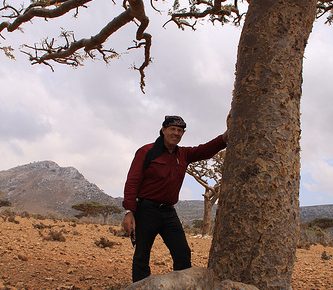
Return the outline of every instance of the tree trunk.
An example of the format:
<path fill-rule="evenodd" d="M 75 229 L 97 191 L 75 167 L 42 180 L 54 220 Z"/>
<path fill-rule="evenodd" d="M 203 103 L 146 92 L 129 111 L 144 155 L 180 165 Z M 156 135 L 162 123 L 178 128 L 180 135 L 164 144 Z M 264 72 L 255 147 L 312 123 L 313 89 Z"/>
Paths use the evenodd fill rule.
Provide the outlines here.
<path fill-rule="evenodd" d="M 296 245 L 298 237 L 299 208 L 300 144 L 300 104 L 302 77 L 302 62 L 305 48 L 314 20 L 317 0 L 257 0 L 250 3 L 239 45 L 235 86 L 233 94 L 229 132 L 229 139 L 223 174 L 223 187 L 216 219 L 214 234 L 209 260 L 209 266 L 221 280 L 229 279 L 255 285 L 261 289 L 289 289 L 295 257 Z"/>
<path fill-rule="evenodd" d="M 206 189 L 206 191 L 204 195 L 204 213 L 203 218 L 202 235 L 204 235 L 202 236 L 211 234 L 212 213 L 212 206 L 211 199 L 208 195 L 208 189 Z"/>

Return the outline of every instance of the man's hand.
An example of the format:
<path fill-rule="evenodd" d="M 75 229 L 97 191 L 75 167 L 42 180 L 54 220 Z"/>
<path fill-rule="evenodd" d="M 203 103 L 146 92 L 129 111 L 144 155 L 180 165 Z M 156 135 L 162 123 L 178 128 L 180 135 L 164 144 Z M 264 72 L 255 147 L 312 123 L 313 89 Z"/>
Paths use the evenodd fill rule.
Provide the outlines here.
<path fill-rule="evenodd" d="M 228 142 L 228 130 L 227 130 L 222 134 L 224 142 L 227 144 Z"/>
<path fill-rule="evenodd" d="M 135 234 L 135 220 L 134 216 L 132 212 L 128 212 L 124 217 L 123 222 L 123 227 L 126 233 L 130 236 L 130 235 L 133 231 Z"/>
<path fill-rule="evenodd" d="M 226 142 L 224 143 L 228 143 L 228 131 L 230 127 L 231 123 L 231 113 L 230 111 L 227 117 L 226 123 L 227 125 L 227 129 L 223 134 L 223 140 Z"/>

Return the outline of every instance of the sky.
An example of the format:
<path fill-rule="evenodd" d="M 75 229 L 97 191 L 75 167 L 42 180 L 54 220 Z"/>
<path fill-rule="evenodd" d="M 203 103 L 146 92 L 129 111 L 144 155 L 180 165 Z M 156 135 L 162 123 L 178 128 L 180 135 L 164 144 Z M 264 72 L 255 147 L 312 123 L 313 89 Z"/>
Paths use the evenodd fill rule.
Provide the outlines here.
<path fill-rule="evenodd" d="M 156 139 L 165 115 L 181 115 L 187 123 L 187 130 L 180 145 L 193 146 L 207 141 L 224 132 L 226 128 L 225 120 L 231 105 L 238 42 L 242 27 L 212 25 L 207 22 L 199 23 L 196 31 L 187 30 L 182 31 L 170 22 L 165 29 L 161 26 L 168 20 L 167 11 L 172 5 L 167 1 L 155 5 L 164 12 L 160 14 L 146 6 L 146 12 L 151 21 L 147 31 L 153 35 L 151 52 L 152 62 L 146 70 L 146 82 L 145 95 L 140 90 L 138 72 L 132 69 L 133 64 L 139 66 L 143 59 L 143 50 L 127 50 L 135 37 L 136 25 L 132 23 L 121 29 L 107 41 L 107 46 L 121 53 L 121 57 L 106 64 L 101 60 L 87 60 L 84 66 L 77 68 L 54 64 L 55 73 L 48 66 L 30 64 L 26 56 L 18 51 L 22 43 L 34 44 L 46 36 L 57 37 L 60 33 L 60 27 L 74 31 L 77 39 L 94 35 L 121 10 L 110 0 L 99 0 L 88 3 L 89 9 L 80 9 L 77 20 L 71 13 L 60 19 L 35 20 L 22 26 L 24 33 L 20 31 L 11 32 L 3 31 L 0 46 L 11 45 L 16 49 L 16 60 L 9 60 L 0 50 L 0 157 L 0 171 L 35 161 L 51 160 L 64 167 L 71 166 L 76 168 L 90 181 L 113 197 L 123 196 L 123 189 L 129 167 L 136 150 L 144 144 L 151 143 Z M 303 94 L 301 104 L 301 173 L 300 206 L 333 204 L 333 133 L 331 128 L 333 121 L 333 108 L 331 96 L 333 56 L 333 28 L 320 21 L 316 21 L 305 52 L 303 72 Z M 202 199 L 203 188 L 187 175 L 180 194 L 180 199 Z"/>

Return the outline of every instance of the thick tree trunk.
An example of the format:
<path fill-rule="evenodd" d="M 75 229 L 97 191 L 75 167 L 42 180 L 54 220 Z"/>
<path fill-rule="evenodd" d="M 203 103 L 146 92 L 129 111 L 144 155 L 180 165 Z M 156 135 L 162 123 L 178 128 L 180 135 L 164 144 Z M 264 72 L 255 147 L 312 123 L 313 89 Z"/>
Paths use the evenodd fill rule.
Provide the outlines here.
<path fill-rule="evenodd" d="M 204 197 L 204 213 L 203 218 L 202 235 L 204 235 L 202 236 L 211 234 L 212 215 L 212 206 L 211 198 L 209 198 L 207 191 L 208 191 L 207 188 Z"/>
<path fill-rule="evenodd" d="M 229 279 L 255 285 L 261 289 L 289 289 L 294 262 L 296 245 L 298 237 L 299 207 L 298 195 L 299 191 L 300 161 L 299 153 L 300 125 L 300 104 L 302 77 L 302 61 L 306 44 L 313 25 L 316 8 L 316 0 L 257 0 L 251 2 L 246 18 L 238 49 L 238 59 L 236 69 L 236 79 L 231 112 L 231 122 L 229 130 L 229 142 L 224 165 L 222 193 L 219 202 L 214 234 L 209 260 L 209 266 L 221 280 Z"/>

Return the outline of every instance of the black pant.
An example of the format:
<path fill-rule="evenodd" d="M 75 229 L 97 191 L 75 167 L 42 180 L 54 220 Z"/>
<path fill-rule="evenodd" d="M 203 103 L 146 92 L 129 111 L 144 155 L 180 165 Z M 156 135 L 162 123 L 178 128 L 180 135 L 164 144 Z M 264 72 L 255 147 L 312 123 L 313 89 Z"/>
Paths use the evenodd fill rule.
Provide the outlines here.
<path fill-rule="evenodd" d="M 133 282 L 135 282 L 145 278 L 151 274 L 149 264 L 151 248 L 158 233 L 159 234 L 168 248 L 173 260 L 173 270 L 180 270 L 192 267 L 191 266 L 191 251 L 186 240 L 185 234 L 175 209 L 172 207 L 161 207 L 147 200 L 143 200 L 138 203 L 137 210 L 135 214 L 136 226 L 136 246 L 133 258 L 132 273 Z"/>

